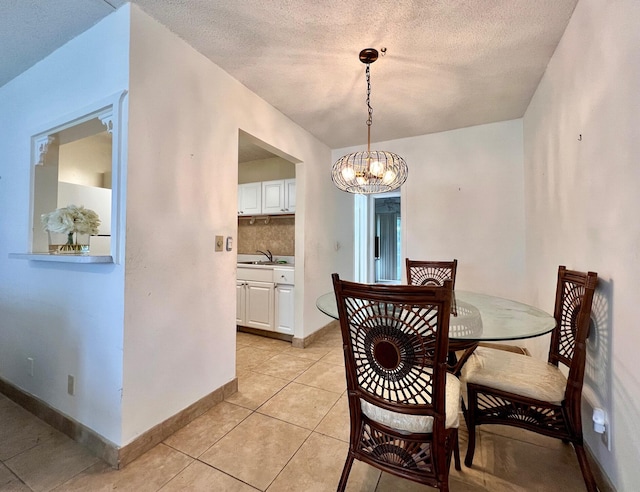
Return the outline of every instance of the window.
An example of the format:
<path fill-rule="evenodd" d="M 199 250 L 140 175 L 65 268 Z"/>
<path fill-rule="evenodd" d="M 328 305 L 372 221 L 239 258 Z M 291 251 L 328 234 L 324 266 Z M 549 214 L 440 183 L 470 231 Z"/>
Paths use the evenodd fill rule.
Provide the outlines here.
<path fill-rule="evenodd" d="M 40 218 L 42 214 L 73 204 L 93 210 L 98 214 L 101 222 L 99 234 L 90 238 L 90 256 L 112 255 L 117 263 L 118 256 L 117 227 L 120 207 L 117 199 L 119 187 L 120 165 L 122 148 L 119 129 L 127 126 L 121 124 L 121 107 L 126 91 L 111 98 L 111 103 L 100 102 L 95 105 L 98 109 L 79 112 L 80 116 L 65 118 L 66 122 L 50 125 L 49 129 L 32 137 L 33 158 L 32 235 L 31 247 L 34 254 L 48 252 L 48 237 L 42 227 Z"/>

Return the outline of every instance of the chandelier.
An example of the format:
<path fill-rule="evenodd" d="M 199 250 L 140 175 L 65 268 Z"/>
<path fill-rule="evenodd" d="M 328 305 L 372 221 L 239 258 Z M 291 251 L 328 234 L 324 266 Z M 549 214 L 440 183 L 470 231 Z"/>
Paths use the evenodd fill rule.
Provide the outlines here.
<path fill-rule="evenodd" d="M 332 167 L 332 180 L 338 189 L 351 193 L 364 194 L 383 193 L 397 189 L 407 180 L 408 168 L 404 159 L 397 154 L 385 151 L 372 151 L 370 147 L 373 110 L 370 101 L 371 88 L 370 75 L 370 64 L 378 60 L 378 50 L 371 48 L 360 51 L 359 60 L 366 65 L 365 73 L 367 85 L 367 97 L 366 101 L 368 110 L 367 129 L 367 150 L 348 154 L 337 160 Z M 383 48 L 383 54 L 387 51 Z"/>

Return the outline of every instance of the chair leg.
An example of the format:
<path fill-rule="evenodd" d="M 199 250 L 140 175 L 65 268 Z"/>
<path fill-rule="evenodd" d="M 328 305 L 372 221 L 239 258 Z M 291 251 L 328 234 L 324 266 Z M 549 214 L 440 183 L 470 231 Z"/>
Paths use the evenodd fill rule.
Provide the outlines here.
<path fill-rule="evenodd" d="M 585 483 L 588 492 L 597 492 L 597 488 L 594 476 L 593 476 L 583 445 L 574 443 L 574 447 L 579 463 Z"/>
<path fill-rule="evenodd" d="M 477 410 L 477 396 L 475 391 L 468 384 L 467 391 L 467 403 L 468 407 L 466 411 L 466 421 L 468 433 L 468 445 L 465 460 L 465 466 L 470 467 L 472 466 L 473 459 L 475 450 L 476 438 L 475 414 Z"/>
<path fill-rule="evenodd" d="M 456 429 L 455 435 L 455 439 L 453 444 L 454 464 L 456 470 L 461 471 L 460 449 L 459 448 L 459 437 L 458 432 Z"/>
<path fill-rule="evenodd" d="M 336 492 L 344 492 L 347 484 L 348 479 L 354 459 L 354 458 L 350 451 L 347 456 L 338 487 Z"/>
<path fill-rule="evenodd" d="M 463 416 L 465 423 L 465 425 L 468 429 L 468 410 L 466 407 L 466 405 L 463 397 L 461 395 L 461 408 Z"/>

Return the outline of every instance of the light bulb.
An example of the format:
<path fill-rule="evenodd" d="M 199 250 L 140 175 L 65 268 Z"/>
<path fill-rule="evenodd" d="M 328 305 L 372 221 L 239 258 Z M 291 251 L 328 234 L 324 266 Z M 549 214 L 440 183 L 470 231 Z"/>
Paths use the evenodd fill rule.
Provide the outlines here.
<path fill-rule="evenodd" d="M 357 185 L 364 185 L 367 183 L 367 179 L 363 176 L 359 176 L 356 178 L 356 182 L 359 184 Z"/>
<path fill-rule="evenodd" d="M 351 167 L 345 167 L 342 171 L 342 175 L 345 181 L 349 182 L 352 181 L 355 176 L 355 172 L 353 168 Z"/>
<path fill-rule="evenodd" d="M 396 172 L 390 169 L 385 172 L 382 180 L 384 184 L 390 184 L 394 181 L 396 177 Z"/>
<path fill-rule="evenodd" d="M 373 175 L 379 178 L 379 177 L 383 176 L 385 167 L 383 163 L 376 159 L 371 159 L 370 163 L 369 164 L 369 172 Z"/>

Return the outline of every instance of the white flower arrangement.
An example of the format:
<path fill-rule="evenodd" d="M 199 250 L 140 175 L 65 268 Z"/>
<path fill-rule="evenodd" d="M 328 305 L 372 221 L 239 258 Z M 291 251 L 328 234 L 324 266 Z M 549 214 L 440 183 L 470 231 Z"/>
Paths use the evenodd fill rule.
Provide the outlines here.
<path fill-rule="evenodd" d="M 92 235 L 98 234 L 100 222 L 98 215 L 92 210 L 84 208 L 83 206 L 70 205 L 42 215 L 41 218 L 44 230 L 53 233 L 67 234 L 67 245 L 72 245 L 76 243 L 77 239 L 77 234 Z"/>

